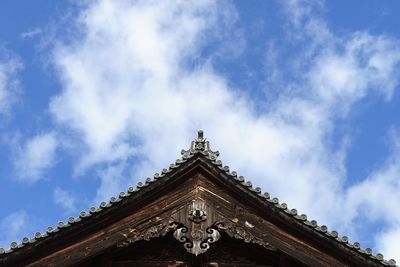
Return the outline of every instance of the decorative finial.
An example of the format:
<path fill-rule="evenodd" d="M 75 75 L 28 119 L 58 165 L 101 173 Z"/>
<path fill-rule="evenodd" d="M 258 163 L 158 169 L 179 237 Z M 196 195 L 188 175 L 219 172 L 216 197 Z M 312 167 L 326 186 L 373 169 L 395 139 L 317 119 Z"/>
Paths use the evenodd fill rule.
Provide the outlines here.
<path fill-rule="evenodd" d="M 219 153 L 218 151 L 212 151 L 210 148 L 209 140 L 208 142 L 204 137 L 204 133 L 201 129 L 200 131 L 199 129 L 197 137 L 193 142 L 192 140 L 191 146 L 189 150 L 182 150 L 181 153 L 183 156 L 183 158 L 188 158 L 194 155 L 199 153 L 211 159 L 211 160 L 215 160 L 218 157 Z"/>
<path fill-rule="evenodd" d="M 198 139 L 203 139 L 204 133 L 202 130 L 199 130 L 198 133 Z"/>

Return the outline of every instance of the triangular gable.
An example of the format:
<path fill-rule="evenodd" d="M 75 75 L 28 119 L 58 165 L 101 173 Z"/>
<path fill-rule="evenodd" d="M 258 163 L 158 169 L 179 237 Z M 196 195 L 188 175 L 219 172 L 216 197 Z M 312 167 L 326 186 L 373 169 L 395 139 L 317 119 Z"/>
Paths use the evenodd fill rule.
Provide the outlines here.
<path fill-rule="evenodd" d="M 168 235 L 174 237 L 176 241 L 182 245 L 187 253 L 197 256 L 204 254 L 215 244 L 221 241 L 221 235 L 236 239 L 259 246 L 270 252 L 274 251 L 283 255 L 287 255 L 306 266 L 395 266 L 395 260 L 385 261 L 381 254 L 373 255 L 370 249 L 362 249 L 358 243 L 350 244 L 347 237 L 339 237 L 336 231 L 328 231 L 327 226 L 318 226 L 315 221 L 309 221 L 305 215 L 298 215 L 295 209 L 289 210 L 285 204 L 279 204 L 276 198 L 271 199 L 267 193 L 261 194 L 261 188 L 253 188 L 251 182 L 246 181 L 218 160 L 218 152 L 211 151 L 209 143 L 200 131 L 198 137 L 192 142 L 190 150 L 182 150 L 182 157 L 159 174 L 155 174 L 153 180 L 149 178 L 135 188 L 130 187 L 126 193 L 122 193 L 108 203 L 101 203 L 99 208 L 92 208 L 87 212 L 82 212 L 78 218 L 71 218 L 65 223 L 59 223 L 56 228 L 48 228 L 45 234 L 37 233 L 33 239 L 25 238 L 21 244 L 13 242 L 9 250 L 0 249 L 0 266 L 66 266 L 75 265 L 102 254 L 120 248 L 129 247 L 142 240 L 150 240 Z"/>

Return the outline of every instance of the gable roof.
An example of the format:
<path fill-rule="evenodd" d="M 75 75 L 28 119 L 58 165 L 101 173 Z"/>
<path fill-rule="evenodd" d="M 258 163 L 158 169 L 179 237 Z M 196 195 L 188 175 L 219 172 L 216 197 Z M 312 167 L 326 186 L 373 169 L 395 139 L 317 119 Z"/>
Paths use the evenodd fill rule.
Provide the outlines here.
<path fill-rule="evenodd" d="M 71 217 L 65 222 L 59 222 L 56 227 L 48 227 L 44 233 L 37 232 L 33 238 L 24 237 L 21 243 L 12 242 L 9 249 L 0 248 L 0 263 L 5 262 L 10 258 L 22 257 L 34 252 L 34 248 L 39 244 L 43 244 L 67 235 L 72 232 L 83 228 L 107 217 L 112 216 L 115 211 L 122 208 L 130 203 L 143 200 L 149 193 L 162 187 L 167 185 L 170 180 L 179 175 L 190 167 L 197 166 L 202 166 L 217 171 L 228 185 L 235 187 L 252 199 L 258 201 L 273 211 L 274 216 L 279 217 L 284 220 L 288 220 L 297 227 L 300 227 L 318 238 L 336 245 L 337 248 L 344 253 L 363 258 L 382 266 L 396 266 L 395 259 L 385 260 L 381 253 L 373 254 L 370 248 L 362 248 L 358 242 L 350 243 L 347 236 L 341 236 L 335 231 L 329 231 L 326 225 L 318 225 L 315 220 L 309 220 L 305 214 L 299 215 L 296 209 L 289 209 L 285 203 L 279 203 L 278 198 L 271 198 L 268 193 L 262 193 L 261 188 L 257 187 L 254 188 L 251 182 L 245 180 L 243 176 L 238 176 L 235 171 L 230 171 L 229 166 L 224 166 L 218 158 L 220 152 L 211 150 L 209 142 L 205 139 L 202 131 L 198 131 L 198 136 L 191 144 L 190 149 L 181 151 L 182 157 L 166 168 L 159 173 L 154 174 L 153 178 L 148 178 L 143 182 L 139 182 L 136 187 L 129 187 L 127 192 L 121 192 L 118 197 L 112 197 L 108 203 L 104 202 L 100 203 L 99 207 L 92 207 L 87 211 L 83 211 L 76 217 Z"/>

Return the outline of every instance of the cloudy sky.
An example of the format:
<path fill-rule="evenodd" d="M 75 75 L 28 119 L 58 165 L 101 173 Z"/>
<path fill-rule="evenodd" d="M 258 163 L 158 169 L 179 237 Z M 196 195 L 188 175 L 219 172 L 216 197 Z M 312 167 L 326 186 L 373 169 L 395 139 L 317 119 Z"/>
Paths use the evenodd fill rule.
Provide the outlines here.
<path fill-rule="evenodd" d="M 343 235 L 391 258 L 400 259 L 400 42 L 400 3 L 395 0 L 350 0 L 320 1 L 316 0 L 186 1 L 113 1 L 109 0 L 87 1 L 14 0 L 0 2 L 0 247 L 8 248 L 10 243 L 21 239 L 104 201 L 169 165 L 179 157 L 181 148 L 187 148 L 199 129 L 203 129 L 213 148 L 220 151 L 222 162 L 283 202 Z"/>

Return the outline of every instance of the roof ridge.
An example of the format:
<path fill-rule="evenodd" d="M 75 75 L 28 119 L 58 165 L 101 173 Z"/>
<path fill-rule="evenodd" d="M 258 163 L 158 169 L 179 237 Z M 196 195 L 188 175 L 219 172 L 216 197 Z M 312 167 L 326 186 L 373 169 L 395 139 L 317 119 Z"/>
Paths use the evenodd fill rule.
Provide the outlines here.
<path fill-rule="evenodd" d="M 186 150 L 182 149 L 181 152 L 183 158 L 188 158 L 193 155 L 199 153 L 205 156 L 209 157 L 210 160 L 215 160 L 217 159 L 219 155 L 219 151 L 213 151 L 211 150 L 209 140 L 208 142 L 206 138 L 204 138 L 204 133 L 201 129 L 200 131 L 199 129 L 197 138 L 194 139 L 191 143 L 190 149 Z"/>
<path fill-rule="evenodd" d="M 350 243 L 348 236 L 340 236 L 336 230 L 329 231 L 327 225 L 318 225 L 317 220 L 308 220 L 306 213 L 299 216 L 296 209 L 289 209 L 286 203 L 279 203 L 279 199 L 275 197 L 271 198 L 268 192 L 263 193 L 260 187 L 253 188 L 252 181 L 246 181 L 243 176 L 238 176 L 236 171 L 230 171 L 229 166 L 223 164 L 218 158 L 220 152 L 211 150 L 209 141 L 204 138 L 204 132 L 199 129 L 197 138 L 192 141 L 189 150 L 181 150 L 182 158 L 178 159 L 167 168 L 162 169 L 161 173 L 155 173 L 152 178 L 146 178 L 144 182 L 138 182 L 136 188 L 130 186 L 126 192 L 122 192 L 116 197 L 111 197 L 108 203 L 102 201 L 98 208 L 92 207 L 87 211 L 81 211 L 78 217 L 69 217 L 66 222 L 60 221 L 55 228 L 49 226 L 44 233 L 36 232 L 33 238 L 24 237 L 21 243 L 12 242 L 8 251 L 0 247 L 0 256 L 14 252 L 28 244 L 32 243 L 45 238 L 59 231 L 83 220 L 110 207 L 124 199 L 138 192 L 143 188 L 148 186 L 163 177 L 167 174 L 178 168 L 187 161 L 197 155 L 202 156 L 210 161 L 214 165 L 245 188 L 250 192 L 256 195 L 261 199 L 273 205 L 298 221 L 322 234 L 362 255 L 366 256 L 387 266 L 397 266 L 395 259 L 385 260 L 382 253 L 372 254 L 372 248 L 367 248 L 363 249 L 359 242 Z"/>

